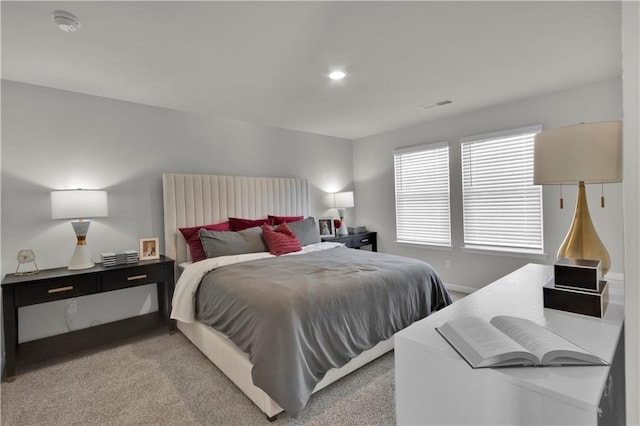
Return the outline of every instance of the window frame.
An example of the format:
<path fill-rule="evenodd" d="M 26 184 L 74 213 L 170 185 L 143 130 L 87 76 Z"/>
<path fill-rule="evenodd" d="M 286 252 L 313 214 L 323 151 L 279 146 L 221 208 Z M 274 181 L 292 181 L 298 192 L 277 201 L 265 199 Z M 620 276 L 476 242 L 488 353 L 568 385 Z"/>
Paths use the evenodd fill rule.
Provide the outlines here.
<path fill-rule="evenodd" d="M 394 173 L 394 200 L 396 228 L 396 243 L 406 245 L 448 250 L 452 250 L 451 191 L 451 150 L 449 141 L 444 141 L 397 149 L 393 151 Z M 446 161 L 438 166 L 442 167 L 446 166 L 446 172 L 441 175 L 439 179 L 446 179 L 446 197 L 444 193 L 440 193 L 439 197 L 446 198 L 446 213 L 441 215 L 447 218 L 446 224 L 447 228 L 446 237 L 446 241 L 438 241 L 438 238 L 434 238 L 430 241 L 423 239 L 415 239 L 400 230 L 400 223 L 402 222 L 400 215 L 403 209 L 399 208 L 398 160 L 398 156 L 414 153 L 423 153 L 431 151 L 444 150 L 446 153 Z M 436 208 L 422 213 L 428 213 L 438 210 Z M 444 187 L 441 183 L 438 187 Z"/>
<path fill-rule="evenodd" d="M 538 185 L 533 185 L 533 141 L 536 134 L 542 131 L 542 124 L 524 127 L 468 136 L 460 139 L 460 158 L 461 190 L 463 237 L 462 251 L 466 252 L 518 257 L 524 257 L 542 259 L 546 258 L 544 240 L 544 215 L 542 187 Z M 465 153 L 465 146 L 470 146 L 474 143 L 481 143 L 499 139 L 514 138 L 531 133 L 529 142 L 531 146 L 531 163 L 530 167 L 531 173 L 531 186 L 538 189 L 529 189 L 536 192 L 539 199 L 539 214 L 537 218 L 539 225 L 539 245 L 532 247 L 525 244 L 519 246 L 515 245 L 499 244 L 490 239 L 483 241 L 474 240 L 468 236 L 468 200 L 466 192 L 465 172 L 467 168 Z M 508 231 L 503 235 L 509 235 Z"/>

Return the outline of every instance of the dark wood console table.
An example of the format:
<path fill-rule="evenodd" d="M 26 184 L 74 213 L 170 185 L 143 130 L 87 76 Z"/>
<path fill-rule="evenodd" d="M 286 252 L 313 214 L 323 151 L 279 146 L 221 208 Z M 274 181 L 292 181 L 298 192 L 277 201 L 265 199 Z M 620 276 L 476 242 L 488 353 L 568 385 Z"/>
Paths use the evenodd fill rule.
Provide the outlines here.
<path fill-rule="evenodd" d="M 23 275 L 7 274 L 2 282 L 4 332 L 6 356 L 4 377 L 9 382 L 16 380 L 16 365 L 45 359 L 62 354 L 84 349 L 142 332 L 166 324 L 171 332 L 175 332 L 176 322 L 169 319 L 174 288 L 174 261 L 162 255 L 158 260 L 141 261 L 137 263 L 106 267 L 99 265 L 89 269 L 71 271 L 66 268 L 47 269 L 33 275 Z M 18 308 L 31 305 L 145 285 L 154 283 L 157 285 L 158 311 L 138 316 L 18 344 Z"/>

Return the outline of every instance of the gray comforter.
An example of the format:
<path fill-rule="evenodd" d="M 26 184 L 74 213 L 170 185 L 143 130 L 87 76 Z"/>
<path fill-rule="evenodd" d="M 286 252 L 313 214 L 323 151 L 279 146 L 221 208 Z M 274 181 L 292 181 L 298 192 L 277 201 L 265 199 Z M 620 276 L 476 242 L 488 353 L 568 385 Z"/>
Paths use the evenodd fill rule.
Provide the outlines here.
<path fill-rule="evenodd" d="M 425 262 L 402 257 L 351 249 L 336 248 L 312 253 L 257 260 L 225 266 L 207 273 L 199 286 L 196 305 L 198 320 L 224 333 L 241 349 L 247 353 L 253 365 L 252 376 L 254 384 L 262 389 L 290 415 L 296 416 L 305 405 L 316 385 L 330 369 L 343 366 L 351 359 L 414 322 L 451 303 L 450 298 L 433 268 Z"/>

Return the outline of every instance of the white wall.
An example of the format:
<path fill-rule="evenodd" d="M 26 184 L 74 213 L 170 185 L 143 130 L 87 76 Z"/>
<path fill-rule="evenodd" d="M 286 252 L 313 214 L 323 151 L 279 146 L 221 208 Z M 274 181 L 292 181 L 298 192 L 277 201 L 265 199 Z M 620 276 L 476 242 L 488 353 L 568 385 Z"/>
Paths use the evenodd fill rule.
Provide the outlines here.
<path fill-rule="evenodd" d="M 640 2 L 623 2 L 622 13 L 623 79 L 623 88 L 624 128 L 623 132 L 624 148 L 624 216 L 625 238 L 625 286 L 626 298 L 625 321 L 626 392 L 627 424 L 634 425 L 640 424 L 640 374 L 639 369 L 640 349 L 640 176 L 639 170 L 640 158 Z"/>
<path fill-rule="evenodd" d="M 0 372 L 4 372 L 4 357 L 5 349 L 4 334 L 4 320 L 1 314 L 2 310 L 2 296 L 0 291 Z M 1 241 L 2 231 L 0 226 L 0 277 L 4 277 L 4 263 L 1 261 L 2 257 L 2 246 Z M 1 168 L 2 148 L 2 120 L 0 119 L 0 166 Z M 2 198 L 0 192 L 0 225 L 2 220 Z M 1 118 L 2 112 L 2 107 L 0 101 L 0 116 Z M 2 177 L 0 172 L 0 190 L 2 183 Z M 2 89 L 0 84 L 0 100 L 2 95 Z"/>
<path fill-rule="evenodd" d="M 460 149 L 459 141 L 461 137 L 538 124 L 547 129 L 584 122 L 618 120 L 622 118 L 621 80 L 613 79 L 564 91 L 487 108 L 466 114 L 400 129 L 354 141 L 354 174 L 356 222 L 378 232 L 379 251 L 422 259 L 432 264 L 447 283 L 475 290 L 528 263 L 553 263 L 558 249 L 573 218 L 577 188 L 564 186 L 565 209 L 558 209 L 559 186 L 548 186 L 543 188 L 545 250 L 547 258 L 541 259 L 462 253 L 463 242 Z M 451 205 L 453 250 L 449 251 L 395 244 L 394 180 L 393 173 L 393 149 L 442 141 L 450 141 Z M 587 185 L 587 194 L 592 220 L 612 259 L 611 272 L 623 273 L 622 184 L 605 185 L 606 209 L 599 208 L 600 185 Z M 451 260 L 452 269 L 445 269 L 445 260 Z"/>
<path fill-rule="evenodd" d="M 69 222 L 51 219 L 49 192 L 53 189 L 85 187 L 108 190 L 109 217 L 93 219 L 87 240 L 93 258 L 98 259 L 101 252 L 137 248 L 140 237 L 163 237 L 161 177 L 163 172 L 173 172 L 262 176 L 303 177 L 311 181 L 312 214 L 337 216 L 336 211 L 327 211 L 321 202 L 325 192 L 352 188 L 352 143 L 346 140 L 272 128 L 250 123 L 202 116 L 8 81 L 2 81 L 2 269 L 6 273 L 15 269 L 17 251 L 24 248 L 34 249 L 40 269 L 66 266 L 75 246 L 75 237 Z M 137 288 L 78 298 L 78 313 L 70 317 L 71 327 L 84 327 L 95 321 L 107 322 L 158 309 L 153 285 Z M 65 302 L 61 301 L 19 309 L 19 341 L 25 341 L 68 331 L 64 316 Z"/>

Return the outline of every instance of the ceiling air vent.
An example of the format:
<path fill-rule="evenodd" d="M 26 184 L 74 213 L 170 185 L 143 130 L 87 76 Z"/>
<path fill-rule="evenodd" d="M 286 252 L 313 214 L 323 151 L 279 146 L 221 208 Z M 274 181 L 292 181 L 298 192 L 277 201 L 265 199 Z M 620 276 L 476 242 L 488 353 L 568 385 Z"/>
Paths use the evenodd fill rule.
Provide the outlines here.
<path fill-rule="evenodd" d="M 444 106 L 450 104 L 454 103 L 453 102 L 452 100 L 444 100 L 440 101 L 425 105 L 420 107 L 421 109 L 426 110 L 436 107 Z"/>

